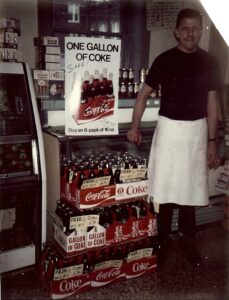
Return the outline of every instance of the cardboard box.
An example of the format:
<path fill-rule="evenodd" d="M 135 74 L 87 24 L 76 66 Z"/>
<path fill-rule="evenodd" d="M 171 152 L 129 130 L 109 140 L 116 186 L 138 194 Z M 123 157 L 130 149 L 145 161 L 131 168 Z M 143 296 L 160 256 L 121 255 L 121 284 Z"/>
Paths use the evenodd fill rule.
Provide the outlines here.
<path fill-rule="evenodd" d="M 72 205 L 80 209 L 86 209 L 94 207 L 100 207 L 120 203 L 127 200 L 133 200 L 137 198 L 147 196 L 148 194 L 148 180 L 143 180 L 135 182 L 125 183 L 113 185 L 106 185 L 106 180 L 109 182 L 109 176 L 106 176 L 89 180 L 84 181 L 86 182 L 90 182 L 90 185 L 85 185 L 85 188 L 78 189 L 78 180 L 77 175 L 72 182 L 68 183 L 64 175 L 61 178 L 60 187 L 61 185 L 60 197 L 65 199 Z M 88 187 L 94 185 L 94 187 Z M 105 182 L 104 184 L 101 182 Z"/>
<path fill-rule="evenodd" d="M 61 183 L 61 198 L 63 198 L 71 205 L 79 209 L 85 209 L 105 206 L 115 204 L 115 186 L 113 185 L 97 186 L 91 188 L 79 189 L 78 190 L 77 183 L 77 178 L 70 183 L 67 183 L 63 177 L 62 176 Z"/>
<path fill-rule="evenodd" d="M 70 223 L 70 230 L 73 231 L 69 234 L 67 233 L 63 225 L 57 216 L 52 216 L 53 220 L 54 232 L 53 237 L 56 242 L 64 252 L 66 254 L 70 254 L 72 255 L 81 252 L 86 249 L 91 250 L 97 248 L 103 247 L 106 243 L 106 229 L 102 226 L 98 224 L 99 220 L 99 215 L 84 215 L 82 216 L 72 217 Z"/>
<path fill-rule="evenodd" d="M 55 99 L 64 99 L 64 71 L 49 71 L 49 79 L 50 77 L 49 84 L 49 94 L 50 98 Z"/>
<path fill-rule="evenodd" d="M 73 231 L 70 235 L 66 235 L 66 233 L 54 223 L 53 226 L 54 228 L 54 232 L 53 237 L 57 244 L 61 247 L 64 252 L 72 255 L 75 254 L 79 253 L 81 251 L 86 249 L 86 231 L 85 229 L 81 229 Z"/>
<path fill-rule="evenodd" d="M 45 47 L 44 52 L 44 53 L 48 54 L 52 54 L 59 55 L 61 54 L 60 47 L 45 46 L 43 47 Z"/>
<path fill-rule="evenodd" d="M 37 46 L 59 46 L 59 38 L 57 37 L 47 36 L 43 36 L 45 37 L 40 37 L 34 38 L 34 45 Z"/>
<path fill-rule="evenodd" d="M 146 249 L 135 250 L 137 251 L 130 252 L 124 265 L 125 272 L 126 276 L 126 279 L 131 279 L 142 275 L 148 273 L 150 273 L 156 270 L 157 264 L 157 259 L 156 255 L 153 255 L 153 248 L 144 248 Z"/>
<path fill-rule="evenodd" d="M 0 18 L 0 28 L 19 28 L 19 20 L 15 18 Z"/>
<path fill-rule="evenodd" d="M 60 66 L 60 62 L 45 62 L 45 70 L 56 71 L 60 70 L 61 69 Z M 43 64 L 42 65 L 43 67 Z"/>
<path fill-rule="evenodd" d="M 47 97 L 49 96 L 49 80 L 50 76 L 49 71 L 45 70 L 33 70 L 34 87 L 35 89 L 36 96 Z"/>
<path fill-rule="evenodd" d="M 45 62 L 56 63 L 60 63 L 61 58 L 60 55 L 50 54 L 45 54 Z"/>
<path fill-rule="evenodd" d="M 52 299 L 62 299 L 70 296 L 76 293 L 79 293 L 84 292 L 90 290 L 91 286 L 91 283 L 89 274 L 83 274 L 83 265 L 77 265 L 61 269 L 55 269 L 53 279 L 50 283 L 50 292 Z"/>

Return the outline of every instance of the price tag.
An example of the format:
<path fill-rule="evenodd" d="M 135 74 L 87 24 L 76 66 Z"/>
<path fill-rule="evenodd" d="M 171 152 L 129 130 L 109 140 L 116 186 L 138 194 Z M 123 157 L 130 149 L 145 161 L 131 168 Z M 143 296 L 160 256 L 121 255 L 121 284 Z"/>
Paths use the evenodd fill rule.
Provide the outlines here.
<path fill-rule="evenodd" d="M 99 221 L 99 215 L 82 215 L 84 216 L 79 216 L 71 217 L 70 219 L 70 223 L 69 228 L 72 229 L 84 229 L 90 226 L 94 226 L 98 225 Z"/>
<path fill-rule="evenodd" d="M 97 178 L 84 180 L 82 185 L 81 188 L 81 189 L 92 188 L 103 186 L 105 186 L 109 185 L 111 176 L 102 176 L 104 177 L 99 177 Z"/>
<path fill-rule="evenodd" d="M 83 274 L 83 264 L 79 264 L 81 265 L 70 266 L 65 268 L 59 269 L 55 269 L 54 274 L 53 280 L 61 280 L 69 278 L 76 276 L 79 276 Z"/>

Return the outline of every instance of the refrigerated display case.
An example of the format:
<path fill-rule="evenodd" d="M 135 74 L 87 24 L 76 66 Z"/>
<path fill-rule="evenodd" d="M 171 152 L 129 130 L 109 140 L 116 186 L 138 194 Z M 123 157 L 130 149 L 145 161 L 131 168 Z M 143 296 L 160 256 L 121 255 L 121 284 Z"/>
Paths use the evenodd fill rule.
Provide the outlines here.
<path fill-rule="evenodd" d="M 124 124 L 120 125 L 119 131 L 119 135 L 100 136 L 102 135 L 88 137 L 66 136 L 64 133 L 64 127 L 60 126 L 45 128 L 43 129 L 44 133 L 43 134 L 44 138 L 48 185 L 47 186 L 47 196 L 48 194 L 47 208 L 52 211 L 55 211 L 57 200 L 60 199 L 60 186 L 61 162 L 65 159 L 73 160 L 76 155 L 88 155 L 92 153 L 96 155 L 100 153 L 108 153 L 127 152 L 140 157 L 147 159 L 149 154 L 149 149 L 154 128 L 151 122 L 151 126 L 147 125 L 143 130 L 144 132 L 144 136 L 141 147 L 127 141 L 126 136 L 126 125 Z M 48 240 L 52 235 L 52 220 L 50 220 L 48 215 L 47 219 L 48 221 L 47 225 L 48 233 L 47 232 Z"/>
<path fill-rule="evenodd" d="M 48 197 L 47 206 L 51 211 L 55 211 L 57 201 L 60 197 L 60 190 L 61 162 L 63 158 L 71 159 L 78 155 L 85 155 L 91 152 L 97 153 L 106 152 L 104 153 L 115 152 L 128 152 L 134 155 L 143 157 L 148 159 L 151 144 L 151 140 L 156 126 L 156 121 L 150 122 L 149 121 L 141 123 L 141 130 L 143 138 L 141 147 L 127 141 L 126 134 L 130 124 L 128 123 L 123 123 L 119 124 L 119 135 L 102 136 L 96 135 L 90 137 L 86 136 L 66 136 L 64 133 L 64 126 L 50 126 L 46 128 L 43 128 L 43 132 L 45 148 L 45 152 L 47 171 L 47 193 Z M 196 217 L 197 225 L 201 225 L 219 221 L 221 221 L 223 217 L 223 207 L 222 194 L 215 189 L 215 179 L 221 168 L 217 170 L 209 170 L 209 195 L 210 205 L 205 207 L 196 207 Z M 172 223 L 172 230 L 175 231 L 178 229 L 178 211 L 175 210 Z M 48 215 L 47 234 L 48 240 L 52 235 L 52 220 L 50 220 Z"/>
<path fill-rule="evenodd" d="M 0 274 L 14 270 L 34 265 L 38 258 L 43 245 L 46 241 L 46 173 L 43 138 L 38 110 L 35 96 L 33 88 L 33 83 L 29 65 L 25 63 L 16 63 L 0 62 Z"/>

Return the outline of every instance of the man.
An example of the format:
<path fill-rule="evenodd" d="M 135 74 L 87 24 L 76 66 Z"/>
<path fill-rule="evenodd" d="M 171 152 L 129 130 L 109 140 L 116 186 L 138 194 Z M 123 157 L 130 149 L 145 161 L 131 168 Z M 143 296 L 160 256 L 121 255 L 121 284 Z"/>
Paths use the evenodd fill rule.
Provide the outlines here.
<path fill-rule="evenodd" d="M 164 262 L 169 248 L 169 236 L 171 232 L 172 213 L 174 208 L 179 208 L 179 231 L 184 251 L 189 261 L 193 264 L 199 266 L 202 261 L 194 246 L 195 218 L 195 206 L 206 206 L 209 202 L 207 180 L 207 168 L 217 168 L 220 164 L 217 148 L 217 91 L 220 86 L 218 67 L 213 57 L 198 46 L 202 31 L 202 17 L 199 11 L 191 9 L 184 9 L 178 13 L 174 34 L 178 42 L 177 46 L 161 54 L 154 60 L 144 84 L 137 98 L 133 114 L 131 127 L 127 134 L 127 139 L 140 145 L 142 137 L 139 128 L 141 119 L 150 93 L 160 85 L 161 89 L 161 103 L 158 120 L 152 142 L 148 167 L 148 174 L 150 182 L 149 196 L 153 198 L 155 206 L 159 206 L 158 225 L 160 248 L 158 256 L 159 262 Z"/>

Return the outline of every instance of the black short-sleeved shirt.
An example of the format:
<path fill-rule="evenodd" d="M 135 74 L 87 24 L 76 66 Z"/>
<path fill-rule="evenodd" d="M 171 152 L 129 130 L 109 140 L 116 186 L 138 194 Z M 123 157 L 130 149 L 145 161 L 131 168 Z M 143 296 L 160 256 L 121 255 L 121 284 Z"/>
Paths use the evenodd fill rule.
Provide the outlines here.
<path fill-rule="evenodd" d="M 218 66 L 216 60 L 207 52 L 200 48 L 196 51 L 192 53 L 186 53 L 181 51 L 176 47 L 175 47 L 159 55 L 154 61 L 150 69 L 147 77 L 145 83 L 151 87 L 154 88 L 161 84 L 161 104 L 159 114 L 166 117 L 177 120 L 196 120 L 207 116 L 207 97 L 208 91 L 218 90 L 220 87 L 220 75 Z"/>

